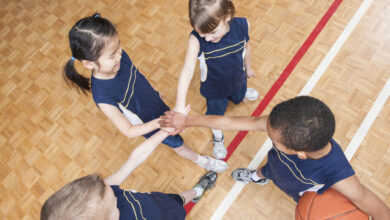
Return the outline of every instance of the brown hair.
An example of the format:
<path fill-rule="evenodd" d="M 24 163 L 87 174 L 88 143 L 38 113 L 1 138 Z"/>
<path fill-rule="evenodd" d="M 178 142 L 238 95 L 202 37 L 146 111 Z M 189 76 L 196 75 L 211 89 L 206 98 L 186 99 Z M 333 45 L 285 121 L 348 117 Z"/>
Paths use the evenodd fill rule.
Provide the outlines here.
<path fill-rule="evenodd" d="M 230 22 L 233 18 L 235 13 L 235 9 L 233 3 L 229 0 L 189 0 L 189 16 L 191 25 L 193 28 L 197 28 L 200 32 L 205 33 L 209 33 L 213 31 L 219 24 L 223 20 L 230 16 Z"/>
<path fill-rule="evenodd" d="M 42 220 L 56 220 L 60 219 L 63 220 L 80 219 L 84 220 L 91 219 L 97 219 L 96 213 L 96 205 L 93 204 L 103 199 L 106 186 L 103 179 L 97 174 L 93 174 L 78 179 L 71 182 L 67 184 L 47 199 L 42 208 L 40 218 Z"/>

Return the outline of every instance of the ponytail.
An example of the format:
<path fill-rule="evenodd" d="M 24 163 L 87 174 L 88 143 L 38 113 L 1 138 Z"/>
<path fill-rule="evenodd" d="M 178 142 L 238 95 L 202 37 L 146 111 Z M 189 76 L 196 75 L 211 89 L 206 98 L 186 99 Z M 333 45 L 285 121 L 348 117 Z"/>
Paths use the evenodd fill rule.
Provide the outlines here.
<path fill-rule="evenodd" d="M 107 38 L 117 35 L 116 27 L 107 19 L 101 17 L 97 12 L 92 16 L 83 18 L 74 25 L 69 32 L 69 40 L 72 57 L 65 65 L 63 74 L 66 82 L 70 85 L 75 86 L 79 89 L 84 93 L 91 91 L 90 82 L 90 78 L 85 77 L 79 74 L 76 70 L 74 66 L 74 62 L 76 59 L 80 61 L 87 61 L 96 62 L 99 58 L 107 42 Z"/>
<path fill-rule="evenodd" d="M 76 70 L 74 66 L 74 59 L 71 59 L 66 63 L 63 74 L 64 78 L 68 85 L 77 86 L 78 90 L 79 88 L 85 95 L 85 93 L 90 91 L 91 90 L 90 85 L 90 78 L 85 77 L 79 74 Z"/>

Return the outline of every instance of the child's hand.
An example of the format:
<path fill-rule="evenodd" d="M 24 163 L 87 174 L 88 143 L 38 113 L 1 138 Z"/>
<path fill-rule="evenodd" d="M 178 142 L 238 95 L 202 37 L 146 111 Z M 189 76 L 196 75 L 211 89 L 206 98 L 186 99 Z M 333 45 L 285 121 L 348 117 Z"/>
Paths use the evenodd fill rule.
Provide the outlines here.
<path fill-rule="evenodd" d="M 169 126 L 165 127 L 161 126 L 162 122 L 162 118 L 161 117 L 154 120 L 154 122 L 155 120 L 158 126 L 158 128 L 159 128 L 163 131 L 169 134 L 174 133 L 176 131 L 175 128 L 171 127 L 167 127 Z"/>
<path fill-rule="evenodd" d="M 161 131 L 162 130 L 170 135 L 175 135 L 178 133 L 174 134 L 176 132 L 175 128 L 171 127 L 161 127 Z"/>
<path fill-rule="evenodd" d="M 251 68 L 249 68 L 246 70 L 246 74 L 248 78 L 253 77 L 255 77 L 256 76 L 254 72 Z"/>
<path fill-rule="evenodd" d="M 179 133 L 184 130 L 186 123 L 186 115 L 182 113 L 170 111 L 166 112 L 165 111 L 165 115 L 160 117 L 161 119 L 159 122 L 161 127 L 172 127 L 176 130 L 168 132 L 169 135 L 175 135 Z"/>

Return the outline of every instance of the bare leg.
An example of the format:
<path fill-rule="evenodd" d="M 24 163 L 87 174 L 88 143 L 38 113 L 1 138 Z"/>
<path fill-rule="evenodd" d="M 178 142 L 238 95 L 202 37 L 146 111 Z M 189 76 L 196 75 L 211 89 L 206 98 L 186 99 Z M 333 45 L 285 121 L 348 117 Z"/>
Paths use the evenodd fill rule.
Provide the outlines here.
<path fill-rule="evenodd" d="M 221 160 L 217 160 L 213 158 L 206 156 L 201 156 L 197 153 L 184 144 L 183 145 L 177 148 L 173 148 L 175 152 L 181 156 L 182 157 L 190 160 L 196 163 L 201 167 L 218 173 L 225 171 L 228 167 L 227 163 Z"/>
<path fill-rule="evenodd" d="M 196 161 L 198 158 L 199 154 L 195 152 L 190 148 L 183 143 L 183 145 L 179 147 L 173 149 L 177 154 L 184 158 L 188 159 L 192 161 Z"/>
<path fill-rule="evenodd" d="M 196 197 L 196 191 L 193 189 L 191 189 L 191 190 L 180 193 L 180 195 L 184 198 L 184 202 L 183 206 L 187 204 L 193 199 Z"/>
<path fill-rule="evenodd" d="M 214 172 L 209 172 L 205 174 L 200 178 L 200 179 L 193 189 L 180 193 L 180 194 L 184 200 L 184 205 L 191 201 L 196 202 L 200 200 L 204 193 L 204 191 L 213 188 L 217 179 L 217 174 Z"/>
<path fill-rule="evenodd" d="M 263 179 L 265 179 L 267 178 L 263 176 L 265 175 L 262 175 L 261 169 L 262 171 L 262 167 L 258 169 L 257 168 L 256 174 L 257 176 Z"/>

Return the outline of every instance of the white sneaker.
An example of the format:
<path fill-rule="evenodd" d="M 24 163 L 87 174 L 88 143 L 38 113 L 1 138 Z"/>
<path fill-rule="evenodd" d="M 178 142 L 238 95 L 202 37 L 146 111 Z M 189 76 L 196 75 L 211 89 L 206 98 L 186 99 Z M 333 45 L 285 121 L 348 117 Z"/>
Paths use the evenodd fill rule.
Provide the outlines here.
<path fill-rule="evenodd" d="M 245 95 L 245 99 L 250 100 L 248 101 L 253 101 L 257 100 L 259 96 L 259 92 L 256 90 L 252 88 L 247 88 L 246 94 Z"/>
<path fill-rule="evenodd" d="M 208 156 L 203 156 L 205 157 L 209 160 L 208 161 L 206 165 L 198 164 L 200 166 L 206 169 L 207 170 L 213 171 L 217 173 L 220 173 L 226 170 L 228 167 L 227 163 L 224 161 L 215 159 Z"/>
<path fill-rule="evenodd" d="M 259 179 L 261 180 L 256 181 L 251 178 L 251 174 L 254 172 L 256 172 L 256 170 L 252 170 L 245 168 L 238 168 L 232 172 L 232 176 L 233 178 L 236 182 L 240 182 L 246 184 L 250 182 L 252 182 L 258 185 L 265 185 L 267 184 L 269 180 L 265 178 Z"/>
<path fill-rule="evenodd" d="M 227 150 L 224 145 L 224 137 L 223 135 L 222 140 L 218 141 L 216 140 L 214 136 L 213 137 L 213 155 L 218 159 L 223 159 L 225 158 L 227 154 Z"/>

